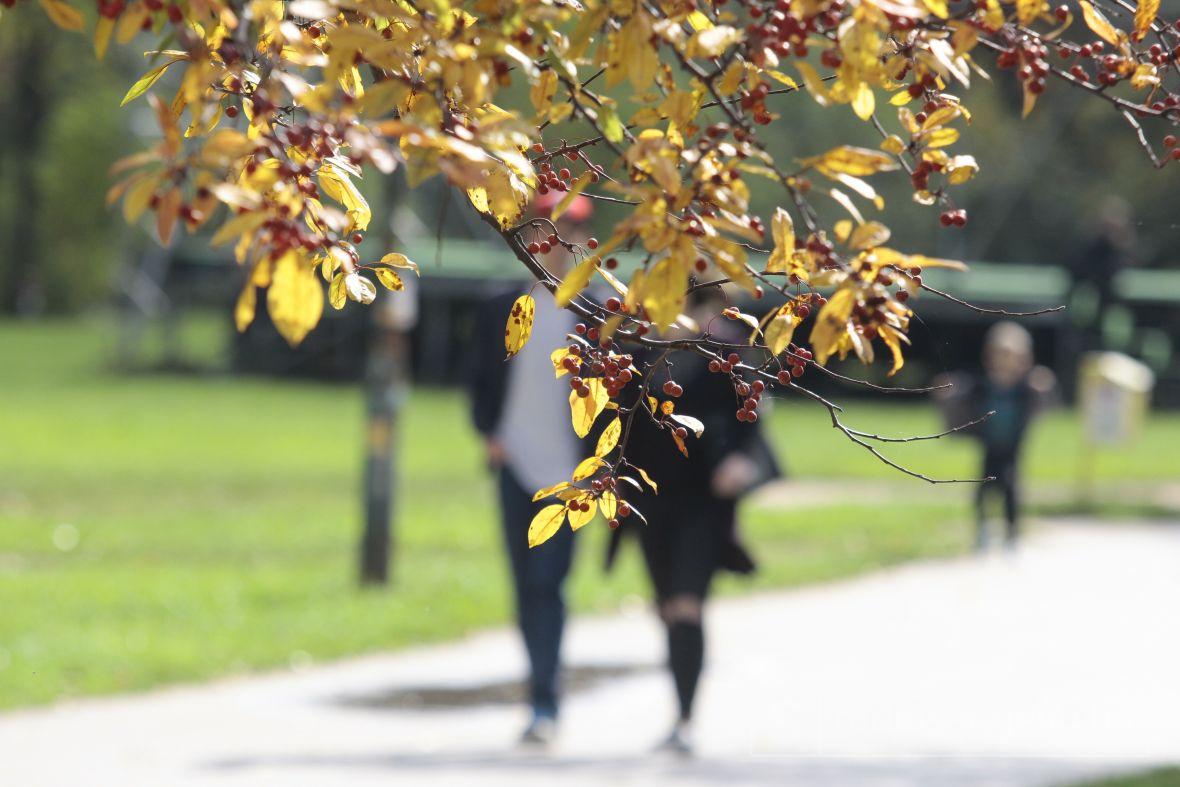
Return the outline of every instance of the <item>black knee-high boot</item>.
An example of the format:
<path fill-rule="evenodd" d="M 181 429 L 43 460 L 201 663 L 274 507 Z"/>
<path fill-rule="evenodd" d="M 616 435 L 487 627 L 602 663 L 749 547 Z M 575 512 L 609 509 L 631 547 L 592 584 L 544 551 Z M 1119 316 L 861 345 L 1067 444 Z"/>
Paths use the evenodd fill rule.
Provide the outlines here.
<path fill-rule="evenodd" d="M 667 626 L 669 660 L 678 698 L 681 720 L 686 721 L 691 718 L 693 701 L 703 664 L 704 646 L 703 629 L 701 623 L 676 621 Z"/>

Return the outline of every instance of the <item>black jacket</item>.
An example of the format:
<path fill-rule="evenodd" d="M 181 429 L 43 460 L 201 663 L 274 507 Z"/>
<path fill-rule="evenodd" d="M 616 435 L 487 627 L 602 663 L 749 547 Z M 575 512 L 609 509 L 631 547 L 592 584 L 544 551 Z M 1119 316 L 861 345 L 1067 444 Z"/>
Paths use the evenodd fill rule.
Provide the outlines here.
<path fill-rule="evenodd" d="M 509 367 L 504 342 L 505 327 L 513 301 L 527 290 L 527 285 L 523 284 L 493 296 L 482 303 L 477 311 L 469 348 L 467 383 L 472 422 L 477 431 L 486 437 L 494 434 L 501 418 L 507 388 Z"/>

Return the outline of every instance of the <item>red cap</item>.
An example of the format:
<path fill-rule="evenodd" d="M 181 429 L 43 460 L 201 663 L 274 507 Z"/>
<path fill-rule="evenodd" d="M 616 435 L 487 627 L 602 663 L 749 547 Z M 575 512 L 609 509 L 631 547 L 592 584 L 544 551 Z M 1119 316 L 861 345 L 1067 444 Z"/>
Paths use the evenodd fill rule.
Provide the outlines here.
<path fill-rule="evenodd" d="M 593 213 L 593 201 L 583 194 L 577 194 L 561 217 L 576 223 L 582 223 L 588 220 Z M 534 216 L 548 216 L 556 205 L 565 197 L 568 193 L 550 189 L 546 194 L 537 193 L 531 207 Z"/>

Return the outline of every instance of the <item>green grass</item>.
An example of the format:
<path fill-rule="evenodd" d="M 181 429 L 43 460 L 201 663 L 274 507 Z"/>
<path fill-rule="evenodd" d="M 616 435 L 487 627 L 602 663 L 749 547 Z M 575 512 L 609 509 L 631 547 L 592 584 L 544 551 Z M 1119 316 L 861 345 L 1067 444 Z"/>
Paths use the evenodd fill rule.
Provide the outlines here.
<path fill-rule="evenodd" d="M 41 703 L 68 696 L 128 690 L 443 639 L 509 621 L 509 598 L 491 490 L 458 393 L 416 390 L 404 412 L 400 437 L 401 485 L 396 536 L 395 581 L 387 591 L 357 591 L 354 581 L 363 400 L 354 387 L 220 377 L 117 375 L 105 371 L 112 328 L 107 322 L 0 323 L 0 610 L 0 707 Z M 793 511 L 747 510 L 746 525 L 763 567 L 753 587 L 783 586 L 830 579 L 917 557 L 952 554 L 967 545 L 964 507 L 921 498 L 922 484 L 898 476 L 844 445 L 815 408 L 784 402 L 771 425 L 795 475 L 893 479 L 913 490 L 904 506 L 848 503 Z M 628 554 L 617 572 L 604 579 L 599 570 L 604 527 L 590 527 L 579 535 L 580 560 L 571 590 L 576 610 L 606 610 L 646 590 L 636 554 Z M 931 416 L 907 408 L 854 407 L 861 424 L 899 432 L 933 426 Z M 1108 478 L 1177 475 L 1158 463 L 1175 452 L 1153 449 L 1150 463 L 1124 451 L 1100 465 Z M 968 471 L 971 459 L 965 446 L 935 445 L 911 462 L 941 473 Z M 1180 421 L 1161 417 L 1148 437 L 1162 446 L 1180 437 Z M 199 325 L 191 339 L 214 357 L 220 332 Z M 1047 423 L 1037 439 L 1069 440 L 1068 423 L 1062 417 Z M 751 584 L 725 580 L 722 592 L 745 590 Z M 1041 461 L 1033 471 L 1055 478 L 1053 464 Z M 1039 443 L 1034 451 L 1046 456 L 1053 446 Z"/>
<path fill-rule="evenodd" d="M 1167 767 L 1130 775 L 1112 777 L 1076 784 L 1071 787 L 1180 787 L 1180 767 Z"/>

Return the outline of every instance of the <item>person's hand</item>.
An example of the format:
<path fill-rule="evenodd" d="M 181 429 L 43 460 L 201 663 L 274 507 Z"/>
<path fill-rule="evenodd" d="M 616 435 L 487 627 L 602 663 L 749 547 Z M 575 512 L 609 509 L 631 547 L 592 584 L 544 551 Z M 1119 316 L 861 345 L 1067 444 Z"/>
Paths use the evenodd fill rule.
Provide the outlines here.
<path fill-rule="evenodd" d="M 720 498 L 727 499 L 735 498 L 748 488 L 752 479 L 756 476 L 758 469 L 754 461 L 744 454 L 736 452 L 726 456 L 714 471 L 711 480 L 711 489 L 714 495 Z"/>
<path fill-rule="evenodd" d="M 503 465 L 505 460 L 505 450 L 503 445 L 497 438 L 487 438 L 484 445 L 485 451 L 485 458 L 488 468 L 497 469 Z"/>

